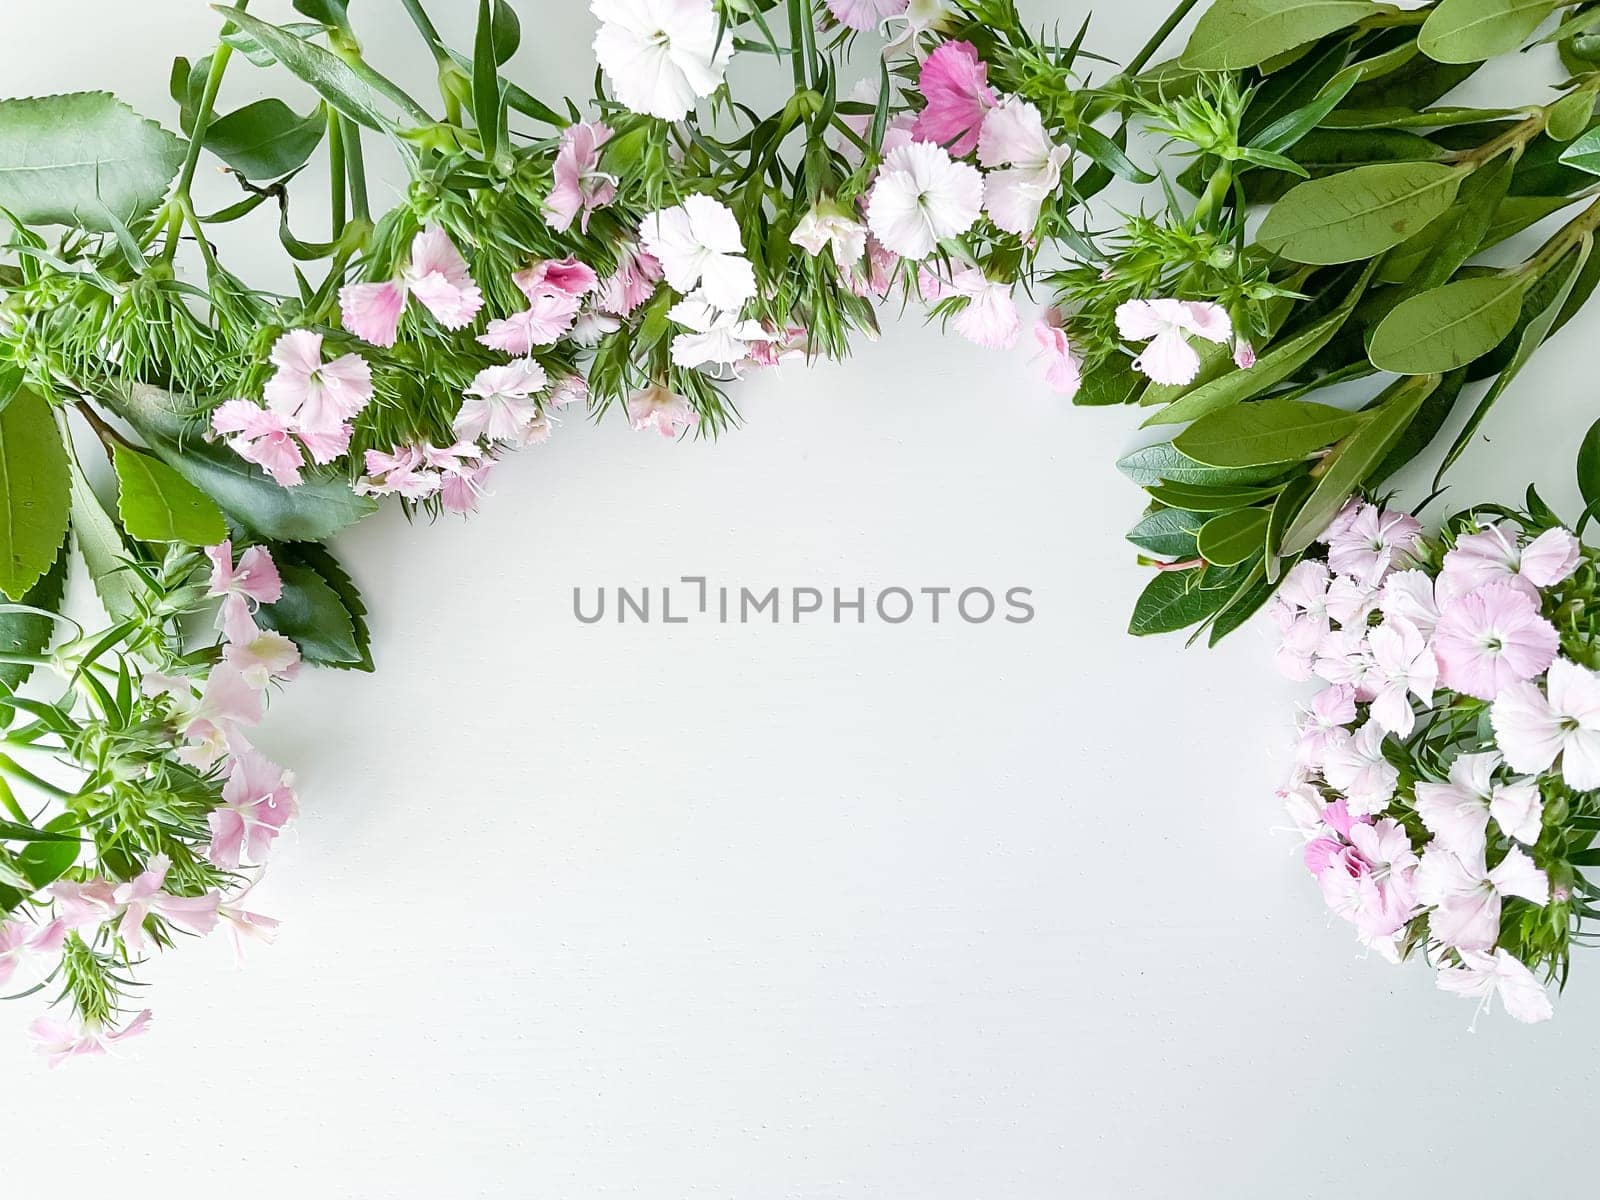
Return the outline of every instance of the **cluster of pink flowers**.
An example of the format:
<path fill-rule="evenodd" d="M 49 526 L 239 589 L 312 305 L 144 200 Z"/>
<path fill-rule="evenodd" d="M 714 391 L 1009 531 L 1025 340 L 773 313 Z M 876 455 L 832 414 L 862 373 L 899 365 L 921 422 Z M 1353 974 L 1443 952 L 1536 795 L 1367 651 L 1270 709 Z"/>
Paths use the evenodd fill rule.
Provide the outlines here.
<path fill-rule="evenodd" d="M 1508 520 L 1459 535 L 1434 572 L 1420 566 L 1421 528 L 1413 518 L 1353 500 L 1323 535 L 1328 561 L 1302 561 L 1287 575 L 1270 608 L 1282 634 L 1278 663 L 1289 677 L 1327 682 L 1303 709 L 1293 778 L 1281 793 L 1305 841 L 1304 857 L 1331 910 L 1355 925 L 1362 941 L 1394 961 L 1423 939 L 1443 989 L 1486 1000 L 1496 994 L 1513 1017 L 1541 1021 L 1553 1012 L 1549 998 L 1527 965 L 1501 945 L 1503 904 L 1512 897 L 1542 908 L 1562 898 L 1534 857 L 1545 814 L 1540 782 L 1556 771 L 1566 786 L 1579 792 L 1600 786 L 1600 676 L 1562 656 L 1559 632 L 1543 612 L 1544 591 L 1569 579 L 1581 560 L 1579 541 L 1563 528 L 1552 528 L 1530 539 Z M 1426 743 L 1437 718 L 1459 696 L 1487 704 L 1487 730 L 1444 720 L 1436 748 L 1449 755 L 1445 779 L 1430 778 L 1436 757 L 1419 758 L 1404 742 L 1416 733 Z M 1419 845 L 1408 831 L 1408 812 L 1428 835 Z"/>
<path fill-rule="evenodd" d="M 264 405 L 244 398 L 225 401 L 212 413 L 212 427 L 239 456 L 264 468 L 281 486 L 299 486 L 307 460 L 323 465 L 338 460 L 348 451 L 352 434 L 351 422 L 373 399 L 371 366 L 358 354 L 346 354 L 324 362 L 322 334 L 297 329 L 279 338 L 269 357 L 277 370 L 264 388 Z"/>
<path fill-rule="evenodd" d="M 263 718 L 264 692 L 271 682 L 292 680 L 301 664 L 298 650 L 288 637 L 257 625 L 257 609 L 282 598 L 283 581 L 267 549 L 250 547 L 235 562 L 230 541 L 206 550 L 212 564 L 207 595 L 220 600 L 217 621 L 223 639 L 221 661 L 212 668 L 197 696 L 191 680 L 149 671 L 142 679 L 142 694 L 156 702 L 180 747 L 178 758 L 201 772 L 217 771 L 224 777 L 219 804 L 209 813 L 206 859 L 224 870 L 263 866 L 275 839 L 298 811 L 293 776 L 250 744 L 244 732 Z M 147 955 L 156 945 L 149 921 L 202 937 L 222 925 L 232 937 L 238 953 L 245 938 L 272 940 L 278 922 L 238 907 L 237 900 L 214 888 L 199 896 L 175 895 L 166 888 L 172 860 L 157 853 L 135 878 L 119 882 L 100 876 L 52 883 L 26 914 L 0 922 L 0 991 L 18 983 L 38 984 L 55 974 L 68 935 L 83 935 L 91 945 L 104 930 L 130 958 Z M 150 1013 L 144 1010 L 122 1027 L 79 1025 L 45 1015 L 32 1024 L 34 1040 L 55 1066 L 74 1057 L 103 1054 L 149 1027 Z"/>

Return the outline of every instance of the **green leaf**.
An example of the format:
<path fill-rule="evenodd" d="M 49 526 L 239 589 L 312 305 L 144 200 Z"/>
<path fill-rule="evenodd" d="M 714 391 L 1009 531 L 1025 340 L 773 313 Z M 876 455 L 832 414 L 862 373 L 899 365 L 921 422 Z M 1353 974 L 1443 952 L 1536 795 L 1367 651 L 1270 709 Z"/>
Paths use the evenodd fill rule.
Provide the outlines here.
<path fill-rule="evenodd" d="M 1226 636 L 1241 626 L 1271 598 L 1278 586 L 1278 579 L 1268 579 L 1265 564 L 1258 561 L 1230 600 L 1214 617 L 1210 623 L 1209 647 L 1214 647 Z"/>
<path fill-rule="evenodd" d="M 1388 313 L 1374 331 L 1369 347 L 1370 360 L 1380 370 L 1409 375 L 1451 371 L 1492 351 L 1516 325 L 1528 279 L 1519 275 L 1499 275 L 1462 279 L 1409 298 Z"/>
<path fill-rule="evenodd" d="M 1147 493 L 1158 502 L 1169 507 L 1179 508 L 1198 513 L 1218 512 L 1248 506 L 1272 499 L 1281 489 L 1277 486 L 1252 488 L 1234 487 L 1213 487 L 1202 485 L 1171 482 L 1146 487 Z"/>
<path fill-rule="evenodd" d="M 1595 93 L 1588 90 L 1580 90 L 1569 94 L 1550 107 L 1547 117 L 1545 132 L 1552 139 L 1559 142 L 1568 142 L 1577 137 L 1586 130 L 1595 112 Z"/>
<path fill-rule="evenodd" d="M 1403 378 L 1387 389 L 1373 408 L 1364 413 L 1365 423 L 1324 461 L 1322 472 L 1309 498 L 1285 532 L 1279 550 L 1286 557 L 1301 553 L 1323 532 L 1344 503 L 1401 437 L 1424 401 L 1441 383 L 1437 374 Z"/>
<path fill-rule="evenodd" d="M 390 102 L 379 89 L 332 52 L 283 28 L 261 20 L 236 8 L 213 5 L 236 27 L 270 53 L 281 65 L 317 91 L 329 104 L 350 119 L 379 132 L 392 130 L 395 123 L 388 114 Z"/>
<path fill-rule="evenodd" d="M 339 28 L 349 28 L 347 0 L 293 0 L 293 6 L 295 10 L 324 24 Z"/>
<path fill-rule="evenodd" d="M 364 650 L 357 641 L 354 621 L 338 592 L 312 567 L 299 562 L 285 561 L 278 565 L 285 589 L 282 598 L 273 604 L 262 605 L 257 614 L 262 624 L 281 633 L 295 642 L 305 661 L 324 665 L 353 666 L 365 660 Z"/>
<path fill-rule="evenodd" d="M 493 162 L 497 153 L 501 106 L 501 93 L 495 53 L 494 8 L 489 0 L 479 0 L 472 84 L 473 112 L 485 160 Z"/>
<path fill-rule="evenodd" d="M 1134 403 L 1147 381 L 1132 368 L 1132 358 L 1117 354 L 1085 373 L 1082 385 L 1072 399 L 1074 406 L 1104 406 Z"/>
<path fill-rule="evenodd" d="M 334 556 L 321 544 L 308 542 L 292 545 L 283 545 L 275 548 L 275 558 L 303 566 L 313 571 L 335 593 L 349 620 L 357 653 L 352 657 L 320 659 L 321 664 L 339 669 L 351 669 L 369 672 L 375 670 L 370 645 L 370 636 L 366 620 L 367 608 L 354 582 Z"/>
<path fill-rule="evenodd" d="M 1197 542 L 1200 555 L 1209 563 L 1216 566 L 1235 566 L 1263 553 L 1269 513 L 1266 508 L 1250 507 L 1219 514 L 1207 521 L 1200 531 Z"/>
<path fill-rule="evenodd" d="M 1376 14 L 1381 8 L 1365 0 L 1219 0 L 1202 15 L 1180 60 L 1185 68 L 1196 71 L 1229 71 L 1252 67 Z"/>
<path fill-rule="evenodd" d="M 1201 340 L 1190 344 L 1199 354 L 1200 366 L 1193 380 L 1183 385 L 1164 385 L 1150 382 L 1139 396 L 1140 406 L 1166 406 L 1214 380 L 1234 370 L 1233 351 L 1230 342 L 1215 343 L 1208 340 Z"/>
<path fill-rule="evenodd" d="M 267 539 L 278 541 L 321 541 L 378 509 L 373 497 L 355 495 L 343 478 L 309 476 L 299 487 L 284 488 L 226 446 L 207 443 L 189 430 L 192 423 L 179 415 L 179 403 L 170 393 L 144 385 L 134 385 L 125 396 L 108 398 L 115 410 L 133 425 L 155 453 L 213 499 L 240 524 Z"/>
<path fill-rule="evenodd" d="M 1594 175 L 1600 175 L 1600 126 L 1584 134 L 1564 149 L 1559 156 L 1559 162 Z"/>
<path fill-rule="evenodd" d="M 1197 536 L 1206 519 L 1201 515 L 1174 508 L 1160 508 L 1141 519 L 1126 535 L 1128 541 L 1153 554 L 1185 559 L 1199 555 Z"/>
<path fill-rule="evenodd" d="M 1287 399 L 1270 399 L 1229 408 L 1199 419 L 1174 440 L 1175 447 L 1187 456 L 1212 466 L 1235 467 L 1293 462 L 1308 457 L 1349 434 L 1365 420 L 1364 416 L 1310 401 Z"/>
<path fill-rule="evenodd" d="M 137 615 L 138 609 L 134 599 L 133 577 L 126 566 L 128 550 L 118 529 L 93 491 L 76 461 L 70 461 L 71 487 L 71 528 L 95 589 L 108 615 L 115 621 L 124 621 Z"/>
<path fill-rule="evenodd" d="M 0 651 L 10 654 L 25 655 L 42 654 L 49 645 L 55 632 L 56 622 L 35 612 L 8 611 L 0 613 Z M 24 596 L 20 602 L 24 606 L 49 612 L 59 612 L 64 598 L 69 564 L 68 555 L 64 545 L 52 566 Z M 24 663 L 0 663 L 0 682 L 9 692 L 19 688 L 33 672 L 33 665 Z"/>
<path fill-rule="evenodd" d="M 65 450 L 50 405 L 31 390 L 20 386 L 0 412 L 0 589 L 9 599 L 20 600 L 56 561 L 67 528 L 70 484 Z"/>
<path fill-rule="evenodd" d="M 72 835 L 46 829 L 39 829 L 10 820 L 0 820 L 0 841 L 23 842 L 77 842 L 78 838 Z"/>
<path fill-rule="evenodd" d="M 1512 356 L 1474 410 L 1447 453 L 1436 476 L 1435 484 L 1463 453 L 1490 410 L 1537 349 L 1551 333 L 1592 251 L 1593 242 L 1587 235 L 1576 251 L 1568 255 L 1551 273 L 1556 283 L 1553 294 L 1548 286 L 1529 291 L 1522 304 L 1521 319 L 1522 327 Z M 1529 312 L 1529 302 L 1539 306 Z"/>
<path fill-rule="evenodd" d="M 1163 571 L 1156 574 L 1137 599 L 1128 630 L 1136 637 L 1176 631 L 1203 620 L 1220 610 L 1228 601 L 1239 581 L 1226 576 L 1220 581 L 1206 578 L 1214 573 L 1198 568 L 1180 571 Z"/>
<path fill-rule="evenodd" d="M 1417 44 L 1426 55 L 1438 62 L 1454 64 L 1480 62 L 1517 49 L 1557 6 L 1557 0 L 1441 0 L 1422 25 Z"/>
<path fill-rule="evenodd" d="M 514 9 L 506 0 L 494 0 L 493 28 L 494 32 L 493 44 L 494 60 L 497 65 L 503 65 L 514 56 L 521 43 L 522 34 L 520 21 Z"/>
<path fill-rule="evenodd" d="M 1433 108 L 1416 111 L 1404 108 L 1378 107 L 1345 108 L 1332 114 L 1322 123 L 1325 128 L 1351 130 L 1406 129 L 1410 128 L 1443 129 L 1455 126 L 1479 124 L 1518 114 L 1518 109 L 1486 109 L 1466 107 Z"/>
<path fill-rule="evenodd" d="M 1576 463 L 1577 480 L 1580 493 L 1587 507 L 1593 508 L 1600 504 L 1600 421 L 1596 421 L 1587 432 L 1580 446 Z"/>
<path fill-rule="evenodd" d="M 216 545 L 229 535 L 222 512 L 213 500 L 172 468 L 159 460 L 118 445 L 113 452 L 114 467 L 119 486 L 119 513 L 124 527 L 131 536 L 145 542 L 175 542 L 198 546 Z"/>
<path fill-rule="evenodd" d="M 185 156 L 184 142 L 104 91 L 0 101 L 0 206 L 26 225 L 63 224 L 101 232 L 114 231 L 113 219 L 128 225 L 149 213 L 162 201 Z"/>
<path fill-rule="evenodd" d="M 1270 209 L 1257 237 L 1262 246 L 1295 262 L 1321 265 L 1348 262 L 1373 257 L 1406 240 L 1441 214 L 1453 202 L 1464 175 L 1460 168 L 1429 162 L 1372 164 L 1297 185 Z"/>
<path fill-rule="evenodd" d="M 30 842 L 17 857 L 18 866 L 36 889 L 43 889 L 58 879 L 75 864 L 81 852 L 82 844 L 76 834 L 79 819 L 75 814 L 65 813 L 46 821 L 43 832 L 61 836 L 62 841 L 41 839 Z"/>
<path fill-rule="evenodd" d="M 276 180 L 295 171 L 307 162 L 326 132 L 327 120 L 320 106 L 308 116 L 302 118 L 280 100 L 269 98 L 253 103 L 217 119 L 206 129 L 205 146 L 246 179 Z"/>
<path fill-rule="evenodd" d="M 1276 499 L 1271 510 L 1266 531 L 1265 544 L 1267 557 L 1265 574 L 1269 581 L 1275 582 L 1278 578 L 1285 560 L 1281 557 L 1280 550 L 1285 532 L 1312 492 L 1316 482 L 1307 474 L 1292 481 Z"/>
<path fill-rule="evenodd" d="M 1164 481 L 1200 485 L 1214 485 L 1257 484 L 1266 482 L 1280 472 L 1275 468 L 1250 467 L 1244 468 L 1218 468 L 1196 462 L 1176 450 L 1170 441 L 1141 448 L 1123 457 L 1116 465 L 1128 478 L 1141 487 L 1159 484 Z"/>

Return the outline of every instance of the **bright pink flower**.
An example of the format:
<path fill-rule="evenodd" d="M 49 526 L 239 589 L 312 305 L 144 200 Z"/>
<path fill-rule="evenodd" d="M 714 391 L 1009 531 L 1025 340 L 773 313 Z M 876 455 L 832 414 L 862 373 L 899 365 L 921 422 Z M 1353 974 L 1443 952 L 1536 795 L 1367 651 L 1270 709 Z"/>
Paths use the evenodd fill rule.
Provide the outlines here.
<path fill-rule="evenodd" d="M 283 827 L 297 814 L 297 801 L 293 786 L 293 774 L 274 764 L 254 748 L 244 748 L 233 757 L 222 793 L 222 804 L 207 817 L 212 840 L 206 854 L 211 862 L 226 869 L 237 869 L 246 859 L 255 864 L 262 863 Z"/>
<path fill-rule="evenodd" d="M 38 1051 L 46 1056 L 52 1070 L 75 1057 L 99 1056 L 113 1051 L 117 1045 L 144 1033 L 150 1024 L 152 1013 L 145 1009 L 120 1030 L 73 1026 L 49 1017 L 40 1017 L 30 1025 L 30 1034 Z"/>
<path fill-rule="evenodd" d="M 601 311 L 625 317 L 649 300 L 663 276 L 661 264 L 653 255 L 639 248 L 624 247 L 619 252 L 617 271 L 602 282 L 598 297 L 598 306 Z"/>
<path fill-rule="evenodd" d="M 369 343 L 384 347 L 395 345 L 399 320 L 408 296 L 414 296 L 445 329 L 457 330 L 471 324 L 483 305 L 482 293 L 471 278 L 467 264 L 448 234 L 439 226 L 431 226 L 418 233 L 413 240 L 410 260 L 396 279 L 385 282 L 348 285 L 339 292 L 344 327 Z"/>
<path fill-rule="evenodd" d="M 840 23 L 859 31 L 874 29 L 887 19 L 905 13 L 910 0 L 825 0 L 829 11 Z"/>
<path fill-rule="evenodd" d="M 204 550 L 212 565 L 207 595 L 224 599 L 217 620 L 218 627 L 253 625 L 252 613 L 256 605 L 276 603 L 283 597 L 283 581 L 269 552 L 265 547 L 256 546 L 246 549 L 239 557 L 236 566 L 233 561 L 231 538 Z"/>
<path fill-rule="evenodd" d="M 581 212 L 580 229 L 587 234 L 590 213 L 613 202 L 617 191 L 617 177 L 599 171 L 600 150 L 612 136 L 612 130 L 602 122 L 580 122 L 563 129 L 554 166 L 554 185 L 543 206 L 546 223 L 559 232 L 565 232 Z"/>
<path fill-rule="evenodd" d="M 958 159 L 977 149 L 985 115 L 999 100 L 987 81 L 987 66 L 979 58 L 976 48 L 968 42 L 952 41 L 939 45 L 922 65 L 918 88 L 927 103 L 916 119 L 914 134 L 916 140 L 935 143 L 946 148 Z"/>
<path fill-rule="evenodd" d="M 283 487 L 294 487 L 302 482 L 301 471 L 305 464 L 304 452 L 290 434 L 294 424 L 283 414 L 265 409 L 249 400 L 235 399 L 224 402 L 212 413 L 212 429 L 226 437 L 227 444 L 242 458 L 264 469 Z"/>
<path fill-rule="evenodd" d="M 453 429 L 457 437 L 469 441 L 484 437 L 491 441 L 521 444 L 528 428 L 539 416 L 538 404 L 532 397 L 546 386 L 547 376 L 542 366 L 531 358 L 523 358 L 504 365 L 485 368 L 474 379 L 453 422 Z"/>
<path fill-rule="evenodd" d="M 513 275 L 513 282 L 531 302 L 543 296 L 554 295 L 580 298 L 599 288 L 599 280 L 594 270 L 572 255 L 564 259 L 540 261 Z"/>
<path fill-rule="evenodd" d="M 288 418 L 296 431 L 333 434 L 368 405 L 374 393 L 370 367 L 361 356 L 349 353 L 324 364 L 322 356 L 323 335 L 299 329 L 281 336 L 272 348 L 271 359 L 278 371 L 265 386 L 264 394 L 268 408 Z"/>
<path fill-rule="evenodd" d="M 1445 687 L 1485 700 L 1493 700 L 1508 683 L 1530 679 L 1545 671 L 1554 660 L 1560 643 L 1556 628 L 1541 616 L 1534 601 L 1514 583 L 1507 580 L 1483 586 L 1447 605 L 1439 619 L 1432 641 Z"/>
<path fill-rule="evenodd" d="M 1068 337 L 1060 322 L 1062 318 L 1059 310 L 1051 309 L 1034 326 L 1034 336 L 1040 350 L 1035 358 L 1044 358 L 1046 365 L 1046 383 L 1055 391 L 1070 399 L 1076 395 L 1082 384 L 1081 361 L 1072 351 Z"/>
<path fill-rule="evenodd" d="M 164 891 L 163 887 L 171 861 L 163 854 L 151 859 L 146 870 L 134 879 L 116 887 L 113 897 L 122 910 L 117 931 L 129 953 L 143 954 L 153 945 L 145 927 L 146 920 L 153 915 L 176 927 L 197 935 L 203 935 L 215 927 L 220 896 L 214 891 L 198 897 L 179 897 Z"/>
<path fill-rule="evenodd" d="M 1134 368 L 1159 385 L 1186 386 L 1198 376 L 1201 363 L 1200 355 L 1189 342 L 1190 335 L 1215 343 L 1226 343 L 1232 335 L 1231 322 L 1225 310 L 1215 303 L 1160 298 L 1152 300 L 1131 300 L 1120 305 L 1114 314 L 1119 334 L 1124 340 L 1149 342 L 1133 363 Z"/>
<path fill-rule="evenodd" d="M 654 429 L 664 437 L 675 438 L 696 421 L 696 415 L 688 400 L 658 385 L 634 393 L 627 399 L 627 411 L 634 431 Z"/>

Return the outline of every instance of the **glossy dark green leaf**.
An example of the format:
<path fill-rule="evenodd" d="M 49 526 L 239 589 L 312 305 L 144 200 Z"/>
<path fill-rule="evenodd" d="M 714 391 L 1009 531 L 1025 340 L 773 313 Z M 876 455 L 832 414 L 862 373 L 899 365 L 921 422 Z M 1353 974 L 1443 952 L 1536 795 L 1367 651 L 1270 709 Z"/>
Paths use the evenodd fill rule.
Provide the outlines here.
<path fill-rule="evenodd" d="M 1202 515 L 1171 508 L 1160 508 L 1143 517 L 1126 535 L 1127 540 L 1150 553 L 1182 560 L 1198 555 L 1197 536 L 1206 518 Z"/>
<path fill-rule="evenodd" d="M 1253 485 L 1268 482 L 1278 471 L 1271 467 L 1220 468 L 1199 463 L 1186 457 L 1168 441 L 1141 448 L 1123 457 L 1117 464 L 1119 470 L 1139 486 L 1157 485 L 1164 481 L 1208 486 Z"/>
<path fill-rule="evenodd" d="M 1200 513 L 1210 513 L 1248 506 L 1272 499 L 1280 490 L 1278 486 L 1253 488 L 1239 487 L 1216 487 L 1174 482 L 1166 482 L 1145 488 L 1147 493 L 1161 504 Z"/>
<path fill-rule="evenodd" d="M 1180 59 L 1185 68 L 1196 71 L 1229 71 L 1256 66 L 1351 25 L 1381 10 L 1366 0 L 1218 0 L 1202 14 Z"/>
<path fill-rule="evenodd" d="M 214 120 L 205 131 L 205 146 L 241 175 L 250 180 L 276 180 L 295 171 L 306 163 L 325 135 L 328 121 L 320 108 L 302 118 L 280 100 L 268 97 Z"/>
<path fill-rule="evenodd" d="M 1195 567 L 1191 570 L 1158 572 L 1137 599 L 1128 630 L 1136 637 L 1177 631 L 1206 619 L 1224 606 L 1237 586 L 1236 582 L 1206 585 L 1206 576 L 1211 573 Z"/>
<path fill-rule="evenodd" d="M 322 665 L 353 666 L 365 660 L 364 649 L 358 642 L 353 618 L 339 594 L 314 568 L 298 562 L 285 561 L 278 564 L 284 587 L 282 598 L 275 603 L 261 606 L 257 615 L 262 624 L 281 633 L 294 641 L 306 661 Z"/>
<path fill-rule="evenodd" d="M 1520 313 L 1521 327 L 1511 359 L 1501 370 L 1494 383 L 1475 408 L 1444 458 L 1436 478 L 1436 483 L 1467 448 L 1488 413 L 1536 350 L 1551 333 L 1592 251 L 1592 240 L 1586 237 L 1580 247 L 1553 268 L 1550 274 L 1558 283 L 1553 295 L 1546 289 L 1530 289 L 1523 299 Z"/>
<path fill-rule="evenodd" d="M 1483 61 L 1517 49 L 1557 7 L 1557 0 L 1440 0 L 1423 25 L 1418 37 L 1419 48 L 1433 60 L 1448 63 L 1465 63 Z"/>
<path fill-rule="evenodd" d="M 1461 279 L 1411 297 L 1389 312 L 1378 325 L 1371 338 L 1369 352 L 1372 363 L 1381 370 L 1410 375 L 1451 371 L 1490 353 L 1516 325 L 1528 279 L 1517 275 L 1495 275 L 1486 277 Z"/>
<path fill-rule="evenodd" d="M 1270 399 L 1236 406 L 1203 417 L 1174 439 L 1175 448 L 1192 459 L 1217 467 L 1239 467 L 1293 462 L 1307 457 L 1342 439 L 1364 422 L 1364 416 L 1310 401 L 1287 399 Z"/>
<path fill-rule="evenodd" d="M 1399 440 L 1429 394 L 1441 383 L 1438 375 L 1405 377 L 1386 390 L 1372 409 L 1363 414 L 1366 422 L 1324 461 L 1323 469 L 1312 492 L 1284 534 L 1280 548 L 1282 555 L 1300 554 L 1323 532 L 1344 503 Z"/>
<path fill-rule="evenodd" d="M 1297 185 L 1270 209 L 1257 235 L 1262 246 L 1293 261 L 1311 264 L 1336 264 L 1374 257 L 1418 232 L 1452 204 L 1463 177 L 1461 170 L 1441 163 L 1417 162 L 1368 165 Z"/>
<path fill-rule="evenodd" d="M 109 401 L 139 432 L 152 450 L 208 495 L 245 528 L 274 541 L 321 541 L 377 509 L 374 498 L 355 495 L 344 478 L 310 476 L 298 487 L 285 488 L 224 445 L 205 443 L 174 397 L 159 389 L 136 384 L 127 395 Z"/>
<path fill-rule="evenodd" d="M 68 520 L 70 485 L 67 457 L 50 405 L 27 387 L 15 387 L 9 400 L 0 411 L 0 593 L 19 601 L 41 578 L 58 558 Z"/>
<path fill-rule="evenodd" d="M 1207 521 L 1200 531 L 1197 542 L 1200 555 L 1215 566 L 1235 566 L 1263 553 L 1269 514 L 1267 508 L 1252 507 L 1219 514 Z"/>
<path fill-rule="evenodd" d="M 1117 354 L 1085 373 L 1082 385 L 1072 399 L 1074 406 L 1105 406 L 1134 403 L 1149 381 L 1133 369 L 1131 357 Z"/>
<path fill-rule="evenodd" d="M 1594 508 L 1600 505 L 1600 421 L 1596 421 L 1588 430 L 1580 446 L 1576 462 L 1576 472 L 1579 491 L 1587 507 Z"/>

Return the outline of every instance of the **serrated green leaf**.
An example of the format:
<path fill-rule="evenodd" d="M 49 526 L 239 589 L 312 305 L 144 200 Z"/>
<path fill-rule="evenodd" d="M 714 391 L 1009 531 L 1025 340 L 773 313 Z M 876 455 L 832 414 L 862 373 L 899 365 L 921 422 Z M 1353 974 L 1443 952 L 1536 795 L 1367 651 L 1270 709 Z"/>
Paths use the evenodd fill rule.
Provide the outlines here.
<path fill-rule="evenodd" d="M 1389 312 L 1374 330 L 1369 347 L 1370 361 L 1381 370 L 1410 375 L 1452 371 L 1492 351 L 1516 325 L 1528 279 L 1517 275 L 1499 275 L 1462 279 L 1411 297 Z"/>
<path fill-rule="evenodd" d="M 1364 416 L 1314 402 L 1290 399 L 1268 399 L 1226 409 L 1200 419 L 1173 440 L 1177 450 L 1197 461 L 1218 467 L 1240 467 L 1293 462 L 1307 457 L 1344 438 L 1363 423 Z"/>
<path fill-rule="evenodd" d="M 1409 162 L 1368 165 L 1296 185 L 1270 209 L 1257 236 L 1261 246 L 1296 262 L 1318 265 L 1338 264 L 1373 257 L 1405 241 L 1445 211 L 1454 200 L 1464 175 L 1461 169 L 1440 163 Z"/>
<path fill-rule="evenodd" d="M 1363 0 L 1218 0 L 1202 15 L 1180 60 L 1183 67 L 1195 71 L 1239 70 L 1259 65 L 1380 12 L 1379 6 Z"/>
<path fill-rule="evenodd" d="M 257 612 L 258 621 L 294 641 L 305 661 L 326 665 L 351 666 L 363 661 L 364 651 L 357 641 L 354 621 L 339 594 L 314 568 L 299 562 L 285 560 L 278 564 L 284 587 L 282 599 L 272 604 L 264 604 Z"/>
<path fill-rule="evenodd" d="M 1160 508 L 1141 519 L 1126 535 L 1127 540 L 1150 553 L 1178 559 L 1186 559 L 1198 555 L 1197 536 L 1206 519 L 1202 515 L 1175 508 Z"/>
<path fill-rule="evenodd" d="M 66 453 L 50 405 L 30 389 L 20 386 L 0 411 L 0 589 L 9 599 L 20 600 L 56 561 L 67 526 L 70 486 Z"/>
<path fill-rule="evenodd" d="M 1200 531 L 1197 541 L 1199 553 L 1211 565 L 1224 567 L 1239 565 L 1264 552 L 1269 513 L 1266 508 L 1251 507 L 1218 514 L 1207 521 Z"/>
<path fill-rule="evenodd" d="M 113 408 L 134 426 L 151 450 L 214 500 L 241 525 L 270 540 L 319 542 L 377 510 L 373 497 L 354 495 L 345 479 L 311 476 L 295 488 L 284 488 L 224 445 L 203 442 L 190 421 L 179 415 L 188 408 L 161 389 L 136 384 L 123 396 L 106 398 Z"/>
<path fill-rule="evenodd" d="M 1441 0 L 1423 24 L 1417 42 L 1423 53 L 1438 62 L 1457 64 L 1483 61 L 1517 49 L 1557 7 L 1557 0 Z"/>
<path fill-rule="evenodd" d="M 25 225 L 64 224 L 102 232 L 113 232 L 112 217 L 126 225 L 149 213 L 162 201 L 184 158 L 184 142 L 104 91 L 84 93 L 0 101 L 0 205 Z"/>
<path fill-rule="evenodd" d="M 8 654 L 23 655 L 41 655 L 49 645 L 55 633 L 56 623 L 38 612 L 0 611 L 0 650 Z M 20 604 L 29 608 L 59 613 L 65 593 L 69 559 L 64 545 L 51 567 L 21 599 Z M 25 663 L 0 663 L 0 683 L 6 691 L 13 691 L 22 685 L 33 672 L 33 665 Z"/>
<path fill-rule="evenodd" d="M 123 621 L 138 614 L 133 591 L 133 578 L 125 566 L 128 550 L 118 529 L 93 491 L 77 461 L 69 461 L 71 480 L 71 529 L 93 585 L 108 615 L 115 621 Z"/>
<path fill-rule="evenodd" d="M 175 542 L 198 546 L 216 545 L 229 535 L 222 511 L 212 499 L 164 462 L 118 444 L 112 457 L 119 486 L 119 513 L 123 526 L 131 536 L 145 542 Z"/>

